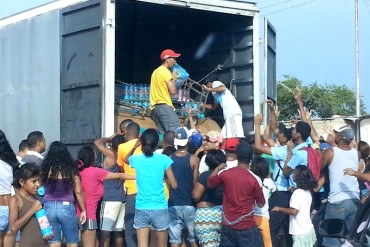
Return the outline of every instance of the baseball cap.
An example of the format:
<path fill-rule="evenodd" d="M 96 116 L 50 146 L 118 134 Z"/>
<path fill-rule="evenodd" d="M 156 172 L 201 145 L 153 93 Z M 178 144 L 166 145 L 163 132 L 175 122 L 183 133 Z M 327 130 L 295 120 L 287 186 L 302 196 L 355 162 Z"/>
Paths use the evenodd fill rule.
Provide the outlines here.
<path fill-rule="evenodd" d="M 189 135 L 188 133 L 188 129 L 185 127 L 180 127 L 175 130 L 175 134 L 174 145 L 181 146 L 186 146 L 188 142 Z"/>
<path fill-rule="evenodd" d="M 213 130 L 209 131 L 205 136 L 206 140 L 207 139 L 211 142 L 217 142 L 222 143 L 223 141 L 223 137 L 221 133 L 217 131 Z"/>
<path fill-rule="evenodd" d="M 340 134 L 344 140 L 351 141 L 353 140 L 354 136 L 354 132 L 351 127 L 347 126 L 342 126 L 344 127 L 333 127 L 334 132 L 336 132 Z"/>
<path fill-rule="evenodd" d="M 176 53 L 172 50 L 171 49 L 167 49 L 163 51 L 162 52 L 160 56 L 161 60 L 163 60 L 167 58 L 173 57 L 176 58 L 177 58 L 182 54 Z"/>
<path fill-rule="evenodd" d="M 279 123 L 279 131 L 284 134 L 287 139 L 290 140 L 292 139 L 292 134 L 293 128 L 287 128 L 285 124 L 281 123 Z"/>
<path fill-rule="evenodd" d="M 236 151 L 237 147 L 239 143 L 239 139 L 237 138 L 227 138 L 225 142 L 225 150 L 228 151 Z"/>
<path fill-rule="evenodd" d="M 324 142 L 325 143 L 320 143 L 319 147 L 321 151 L 323 151 L 327 149 L 330 149 L 331 147 L 328 143 Z"/>
<path fill-rule="evenodd" d="M 189 146 L 196 148 L 198 148 L 202 146 L 203 142 L 203 137 L 200 133 L 196 132 L 195 132 L 190 136 L 189 141 Z"/>

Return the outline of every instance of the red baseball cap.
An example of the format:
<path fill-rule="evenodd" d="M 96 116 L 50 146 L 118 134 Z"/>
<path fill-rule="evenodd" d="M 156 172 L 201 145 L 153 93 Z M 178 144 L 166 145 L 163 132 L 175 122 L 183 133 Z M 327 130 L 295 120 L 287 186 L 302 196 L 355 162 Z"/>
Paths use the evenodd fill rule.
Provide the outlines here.
<path fill-rule="evenodd" d="M 171 49 L 167 49 L 163 51 L 162 52 L 160 56 L 161 60 L 163 60 L 167 58 L 173 57 L 176 58 L 177 58 L 182 54 L 176 53 L 172 50 Z"/>
<path fill-rule="evenodd" d="M 237 138 L 227 138 L 225 142 L 225 150 L 230 151 L 236 151 L 236 149 L 239 143 L 239 139 Z"/>

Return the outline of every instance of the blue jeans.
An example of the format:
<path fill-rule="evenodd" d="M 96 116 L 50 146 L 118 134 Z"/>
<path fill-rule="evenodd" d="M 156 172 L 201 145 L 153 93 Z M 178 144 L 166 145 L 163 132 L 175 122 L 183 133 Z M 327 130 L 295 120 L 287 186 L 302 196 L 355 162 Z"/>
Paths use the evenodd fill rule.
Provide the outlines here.
<path fill-rule="evenodd" d="M 262 238 L 262 236 L 260 232 L 256 226 L 254 226 L 248 229 L 242 230 L 232 229 L 228 227 L 224 226 L 222 226 L 220 247 L 263 247 L 264 245 Z"/>
<path fill-rule="evenodd" d="M 188 238 L 189 242 L 195 242 L 196 240 L 194 229 L 194 223 L 196 211 L 196 208 L 193 206 L 173 206 L 169 208 L 170 222 L 171 222 L 170 227 L 169 236 L 170 234 L 170 243 L 177 243 L 181 244 L 182 242 L 182 230 L 186 227 L 188 230 Z"/>
<path fill-rule="evenodd" d="M 53 230 L 54 234 L 53 238 L 49 240 L 49 243 L 61 243 L 61 234 L 63 231 L 63 235 L 67 244 L 73 244 L 78 243 L 79 239 L 78 221 L 77 219 L 76 212 L 74 204 L 70 202 L 49 201 L 44 203 L 44 208 L 46 212 L 46 215 Z"/>
<path fill-rule="evenodd" d="M 348 199 L 336 204 L 327 203 L 325 214 L 325 219 L 343 219 L 346 223 L 347 229 L 350 230 L 354 222 L 355 217 L 358 209 L 360 205 L 360 201 L 355 199 L 354 200 L 350 199 Z M 323 245 L 326 246 L 332 247 L 336 247 L 341 245 L 340 240 L 341 239 L 323 237 Z"/>

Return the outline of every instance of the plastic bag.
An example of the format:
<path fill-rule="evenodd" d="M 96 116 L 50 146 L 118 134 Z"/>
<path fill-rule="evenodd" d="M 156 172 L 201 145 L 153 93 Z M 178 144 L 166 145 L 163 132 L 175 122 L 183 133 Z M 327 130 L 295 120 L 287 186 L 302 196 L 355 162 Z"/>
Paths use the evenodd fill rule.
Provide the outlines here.
<path fill-rule="evenodd" d="M 178 77 L 175 83 L 177 89 L 180 88 L 189 77 L 189 73 L 177 63 L 172 67 L 171 72 L 176 71 L 178 72 Z"/>

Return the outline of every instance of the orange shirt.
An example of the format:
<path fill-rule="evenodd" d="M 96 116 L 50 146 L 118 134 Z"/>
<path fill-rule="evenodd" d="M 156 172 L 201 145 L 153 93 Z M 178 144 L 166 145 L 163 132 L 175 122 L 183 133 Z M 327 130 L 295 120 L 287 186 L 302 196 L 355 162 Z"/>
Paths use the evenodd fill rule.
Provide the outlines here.
<path fill-rule="evenodd" d="M 124 160 L 127 155 L 135 145 L 138 139 L 132 139 L 118 146 L 118 155 L 117 164 L 122 167 L 123 167 L 124 172 L 129 175 L 136 175 L 135 169 L 129 166 L 129 164 L 125 163 Z M 137 194 L 136 180 L 125 180 L 124 185 L 125 186 L 127 195 Z M 141 145 L 135 149 L 133 155 L 142 153 L 141 149 Z"/>

